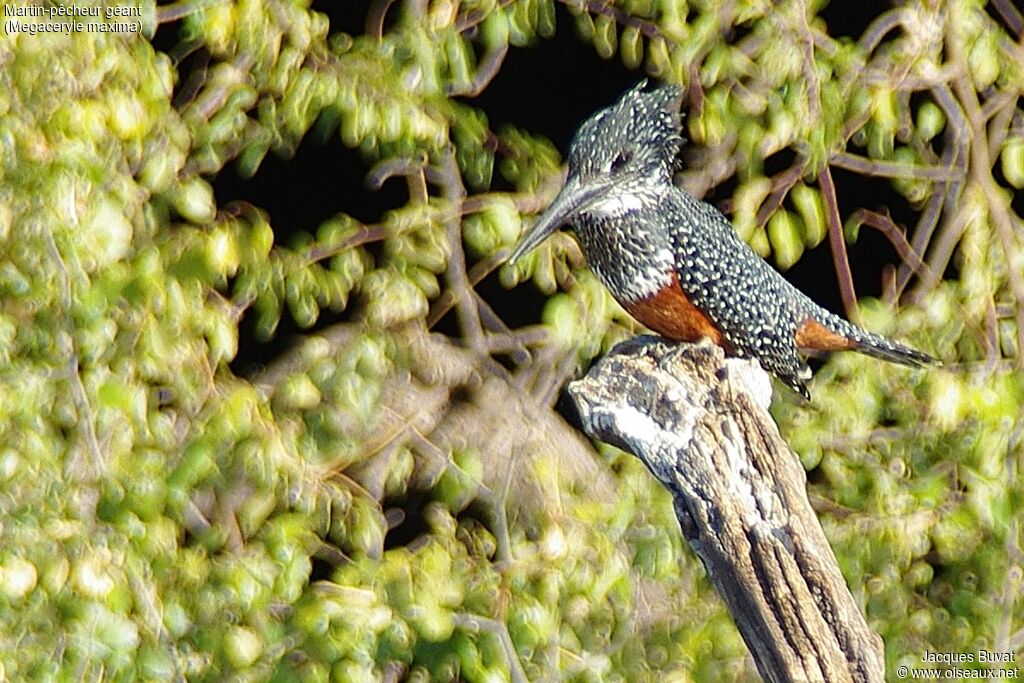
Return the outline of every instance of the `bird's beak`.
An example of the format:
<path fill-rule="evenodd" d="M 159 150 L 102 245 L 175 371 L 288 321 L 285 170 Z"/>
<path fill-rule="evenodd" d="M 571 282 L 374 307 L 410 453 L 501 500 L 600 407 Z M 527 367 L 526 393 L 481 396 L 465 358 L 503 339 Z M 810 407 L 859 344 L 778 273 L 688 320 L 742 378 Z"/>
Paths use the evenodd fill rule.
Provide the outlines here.
<path fill-rule="evenodd" d="M 547 237 L 562 225 L 571 221 L 573 217 L 604 189 L 600 184 L 582 184 L 576 176 L 570 176 L 565 185 L 553 201 L 521 239 L 509 259 L 508 263 L 513 263 L 537 246 Z"/>

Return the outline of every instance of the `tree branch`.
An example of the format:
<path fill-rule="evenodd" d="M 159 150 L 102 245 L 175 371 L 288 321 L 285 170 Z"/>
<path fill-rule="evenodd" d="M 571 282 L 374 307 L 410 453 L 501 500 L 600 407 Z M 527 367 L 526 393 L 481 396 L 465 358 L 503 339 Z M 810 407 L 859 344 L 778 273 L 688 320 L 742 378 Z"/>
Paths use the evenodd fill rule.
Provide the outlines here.
<path fill-rule="evenodd" d="M 620 344 L 582 379 L 568 386 L 589 435 L 624 449 L 639 457 L 672 493 L 681 530 L 706 567 L 711 580 L 726 603 L 765 681 L 883 681 L 882 640 L 868 628 L 841 574 L 832 551 L 806 496 L 806 473 L 782 439 L 767 410 L 772 395 L 769 377 L 752 361 L 725 358 L 718 347 L 671 344 L 650 336 Z"/>

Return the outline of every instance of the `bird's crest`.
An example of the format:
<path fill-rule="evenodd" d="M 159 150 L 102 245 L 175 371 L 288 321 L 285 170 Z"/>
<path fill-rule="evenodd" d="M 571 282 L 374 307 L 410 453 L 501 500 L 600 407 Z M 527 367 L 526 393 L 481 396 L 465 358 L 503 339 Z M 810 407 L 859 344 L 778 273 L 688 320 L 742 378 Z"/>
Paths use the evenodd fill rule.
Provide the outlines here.
<path fill-rule="evenodd" d="M 620 167 L 628 165 L 648 174 L 664 169 L 670 174 L 675 169 L 676 159 L 682 143 L 680 105 L 683 93 L 680 87 L 668 83 L 646 91 L 646 78 L 629 90 L 614 104 L 596 113 L 583 124 L 572 142 L 569 153 L 570 170 L 582 176 L 615 173 Z"/>

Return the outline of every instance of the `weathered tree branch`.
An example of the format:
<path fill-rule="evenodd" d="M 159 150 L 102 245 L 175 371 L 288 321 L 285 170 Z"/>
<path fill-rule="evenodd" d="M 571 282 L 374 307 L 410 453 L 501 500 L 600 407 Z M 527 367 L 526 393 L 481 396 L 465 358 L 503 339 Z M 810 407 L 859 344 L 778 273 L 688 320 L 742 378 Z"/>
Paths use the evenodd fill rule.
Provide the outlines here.
<path fill-rule="evenodd" d="M 620 345 L 590 371 L 587 377 L 568 386 L 588 434 L 637 455 L 674 495 L 676 514 L 684 534 L 705 565 L 713 584 L 725 601 L 765 681 L 883 681 L 883 643 L 868 627 L 847 587 L 806 494 L 806 474 L 781 437 L 767 409 L 772 395 L 769 378 L 754 362 L 725 358 L 718 347 L 671 344 L 657 338 L 643 337 Z"/>

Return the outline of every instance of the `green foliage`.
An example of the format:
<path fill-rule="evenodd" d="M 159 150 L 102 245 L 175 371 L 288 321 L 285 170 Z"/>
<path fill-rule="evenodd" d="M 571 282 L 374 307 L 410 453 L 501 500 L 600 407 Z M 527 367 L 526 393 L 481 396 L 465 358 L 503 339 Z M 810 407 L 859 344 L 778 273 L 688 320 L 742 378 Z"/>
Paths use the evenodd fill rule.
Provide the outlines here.
<path fill-rule="evenodd" d="M 304 2 L 197 2 L 144 8 L 146 32 L 182 13 L 174 59 L 135 34 L 10 34 L 0 45 L 0 271 L 0 675 L 13 680 L 112 679 L 368 680 L 404 674 L 411 680 L 750 680 L 753 676 L 737 633 L 680 538 L 669 500 L 634 459 L 607 448 L 597 459 L 548 410 L 564 380 L 636 328 L 586 269 L 571 237 L 557 235 L 515 267 L 499 267 L 525 216 L 540 210 L 558 186 L 560 157 L 551 143 L 517 128 L 497 130 L 468 102 L 499 70 L 504 53 L 574 27 L 556 25 L 555 0 L 395 3 L 377 35 L 346 36 Z M 805 465 L 846 578 L 886 642 L 890 670 L 929 651 L 1011 650 L 1021 622 L 1020 438 L 1022 306 L 1020 223 L 1011 192 L 1024 186 L 1020 51 L 993 14 L 970 2 L 911 5 L 881 16 L 857 42 L 833 35 L 805 3 L 566 2 L 576 31 L 602 56 L 689 87 L 686 183 L 697 194 L 735 178 L 731 212 L 742 237 L 785 269 L 831 234 L 881 228 L 905 257 L 889 299 L 905 293 L 912 304 L 896 317 L 887 304 L 864 302 L 866 326 L 916 343 L 946 360 L 947 368 L 916 375 L 857 356 L 838 356 L 818 374 L 811 406 L 779 401 L 778 416 Z M 250 177 L 269 152 L 287 158 L 312 134 L 357 149 L 370 166 L 371 189 L 396 176 L 408 183 L 409 201 L 367 225 L 347 213 L 363 188 L 338 187 L 338 213 L 289 241 L 257 201 L 219 204 L 210 181 L 230 163 Z M 880 213 L 832 214 L 831 165 L 889 182 L 920 218 L 909 235 Z M 232 373 L 242 316 L 251 316 L 258 340 L 271 339 L 285 315 L 307 329 L 342 311 L 351 320 L 308 336 L 251 378 Z M 473 288 L 496 269 L 502 285 L 535 287 L 550 296 L 539 324 L 510 330 Z M 457 320 L 457 340 L 426 334 L 447 315 Z M 181 73 L 180 57 L 198 50 L 209 58 L 205 68 Z M 792 166 L 769 175 L 770 160 L 785 150 Z M 496 174 L 512 192 L 491 191 Z"/>

